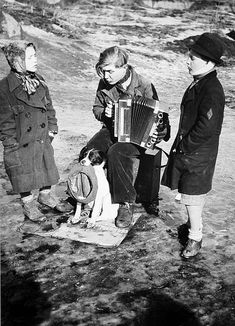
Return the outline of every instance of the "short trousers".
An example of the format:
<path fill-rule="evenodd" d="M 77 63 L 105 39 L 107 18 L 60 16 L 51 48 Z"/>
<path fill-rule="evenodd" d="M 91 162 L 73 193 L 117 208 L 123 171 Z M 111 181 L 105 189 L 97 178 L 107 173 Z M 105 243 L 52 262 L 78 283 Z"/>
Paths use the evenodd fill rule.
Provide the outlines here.
<path fill-rule="evenodd" d="M 206 196 L 206 194 L 196 195 L 192 195 L 182 194 L 181 192 L 181 197 L 180 202 L 181 204 L 195 206 L 200 206 L 204 205 Z"/>

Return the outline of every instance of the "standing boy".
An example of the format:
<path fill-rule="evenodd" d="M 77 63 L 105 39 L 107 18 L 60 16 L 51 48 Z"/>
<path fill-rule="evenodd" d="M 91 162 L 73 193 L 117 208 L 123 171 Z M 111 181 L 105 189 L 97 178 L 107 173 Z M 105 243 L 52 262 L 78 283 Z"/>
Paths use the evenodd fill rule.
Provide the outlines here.
<path fill-rule="evenodd" d="M 178 132 L 170 153 L 169 160 L 162 179 L 162 184 L 172 189 L 177 189 L 181 195 L 181 202 L 185 205 L 188 216 L 188 241 L 182 253 L 183 258 L 189 258 L 194 256 L 199 252 L 202 242 L 202 213 L 207 193 L 212 189 L 212 182 L 218 150 L 219 140 L 223 120 L 225 100 L 224 91 L 217 77 L 215 66 L 221 63 L 221 57 L 223 53 L 223 47 L 215 34 L 209 33 L 204 33 L 198 39 L 190 48 L 187 64 L 190 73 L 193 77 L 193 81 L 184 94 L 181 105 L 181 113 Z"/>

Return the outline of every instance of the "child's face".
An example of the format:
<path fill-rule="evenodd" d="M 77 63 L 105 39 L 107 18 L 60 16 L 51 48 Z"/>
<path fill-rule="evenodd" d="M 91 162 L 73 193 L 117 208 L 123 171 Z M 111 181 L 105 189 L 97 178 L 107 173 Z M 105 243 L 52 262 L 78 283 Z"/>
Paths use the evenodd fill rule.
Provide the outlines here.
<path fill-rule="evenodd" d="M 197 75 L 197 73 L 203 69 L 207 65 L 207 61 L 204 60 L 198 55 L 194 52 L 193 51 L 189 51 L 187 63 L 187 65 L 189 72 L 192 76 Z"/>
<path fill-rule="evenodd" d="M 110 64 L 102 68 L 102 72 L 105 80 L 107 82 L 111 85 L 113 85 L 115 84 L 125 76 L 126 72 L 126 70 L 127 66 L 125 65 L 121 67 L 115 67 L 115 65 L 114 64 Z"/>
<path fill-rule="evenodd" d="M 37 59 L 36 52 L 33 46 L 30 46 L 26 48 L 25 55 L 25 63 L 26 71 L 32 72 L 36 72 L 37 68 Z"/>

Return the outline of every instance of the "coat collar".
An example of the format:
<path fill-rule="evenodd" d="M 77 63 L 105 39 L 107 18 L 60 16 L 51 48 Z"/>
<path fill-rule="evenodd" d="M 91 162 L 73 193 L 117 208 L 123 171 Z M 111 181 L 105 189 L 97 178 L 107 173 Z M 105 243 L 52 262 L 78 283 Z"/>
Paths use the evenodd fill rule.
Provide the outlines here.
<path fill-rule="evenodd" d="M 37 89 L 36 93 L 29 96 L 28 95 L 23 89 L 21 86 L 21 82 L 20 81 L 12 71 L 8 74 L 7 79 L 8 83 L 10 92 L 14 94 L 16 97 L 18 99 L 29 105 L 34 107 L 43 108 L 46 110 L 45 95 L 45 87 L 40 81 L 40 85 Z"/>
<path fill-rule="evenodd" d="M 193 100 L 195 96 L 195 94 L 197 94 L 205 84 L 207 81 L 211 79 L 216 77 L 217 75 L 217 74 L 216 70 L 214 70 L 209 73 L 205 75 L 195 82 L 194 86 L 193 84 L 193 87 L 191 83 L 185 92 L 185 93 L 183 97 L 182 102 L 183 103 Z"/>
<path fill-rule="evenodd" d="M 193 87 L 197 88 L 196 89 L 200 88 L 204 85 L 206 81 L 212 78 L 214 78 L 218 75 L 217 74 L 216 70 L 214 70 L 212 71 L 198 79 L 198 80 L 195 81 L 195 85 Z M 189 87 L 190 89 L 190 86 Z"/>
<path fill-rule="evenodd" d="M 9 86 L 10 93 L 11 92 L 13 92 L 17 87 L 21 85 L 20 81 L 16 76 L 14 72 L 13 74 L 12 70 L 8 75 L 7 78 Z"/>
<path fill-rule="evenodd" d="M 102 80 L 101 79 L 99 90 L 104 93 L 111 99 L 115 101 L 116 101 L 119 96 L 119 93 L 115 85 L 108 85 Z M 136 72 L 133 68 L 134 67 L 129 66 L 131 71 L 131 80 L 130 84 L 127 88 L 126 93 L 133 95 L 135 89 L 141 86 L 138 74 Z"/>

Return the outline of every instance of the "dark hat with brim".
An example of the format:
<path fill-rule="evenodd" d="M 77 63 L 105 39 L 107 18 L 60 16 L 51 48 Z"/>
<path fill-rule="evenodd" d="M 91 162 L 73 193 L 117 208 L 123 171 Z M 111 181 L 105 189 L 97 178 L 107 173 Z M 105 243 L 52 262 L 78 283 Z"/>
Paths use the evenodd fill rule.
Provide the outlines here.
<path fill-rule="evenodd" d="M 84 166 L 80 164 L 79 164 L 70 172 L 67 183 L 68 189 L 68 193 L 76 200 L 81 203 L 85 204 L 89 203 L 95 199 L 96 197 L 97 192 L 98 188 L 98 183 L 94 168 L 93 166 Z"/>
<path fill-rule="evenodd" d="M 222 43 L 219 39 L 217 35 L 218 34 L 210 33 L 203 33 L 196 41 L 193 45 L 189 46 L 189 49 L 200 55 L 203 59 L 212 61 L 213 62 L 217 64 L 220 64 L 224 61 L 220 58 L 223 54 L 224 50 Z"/>

